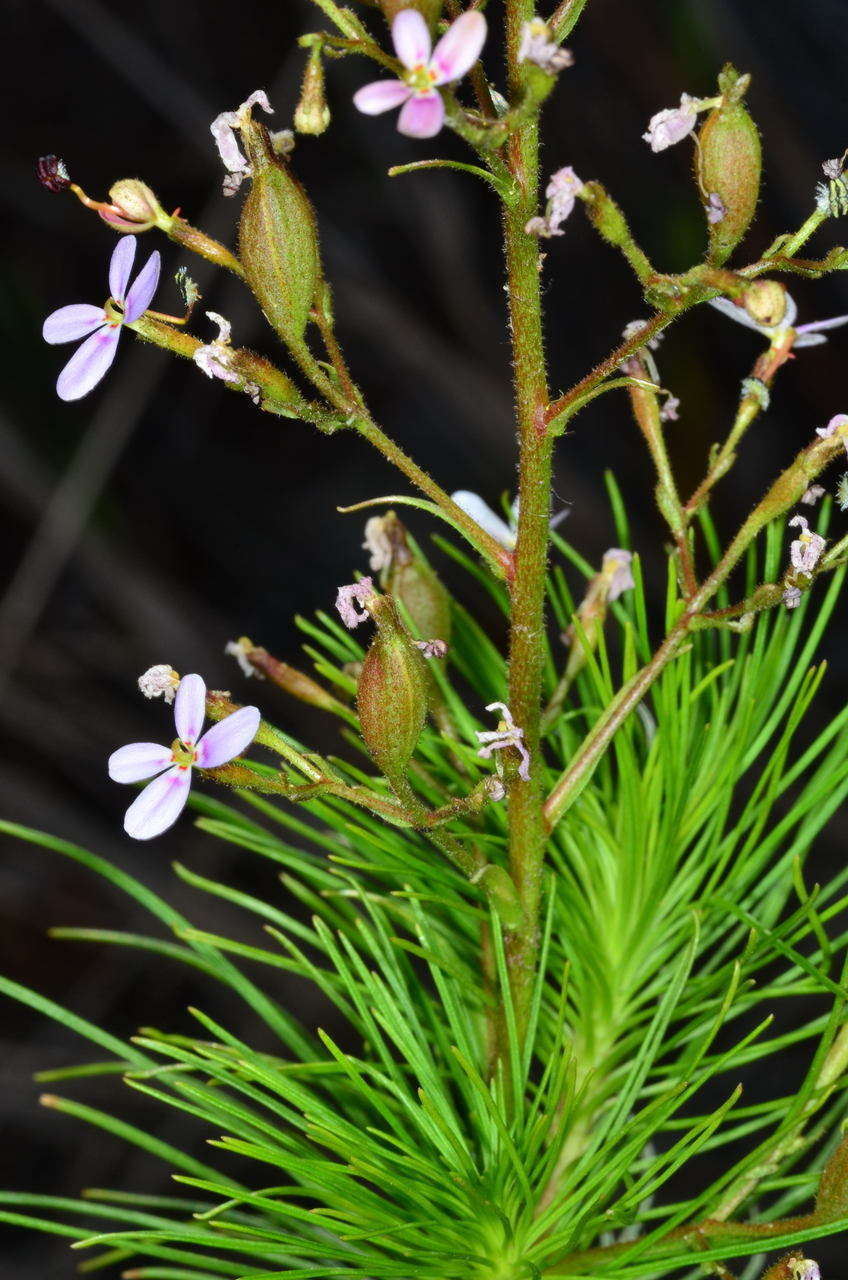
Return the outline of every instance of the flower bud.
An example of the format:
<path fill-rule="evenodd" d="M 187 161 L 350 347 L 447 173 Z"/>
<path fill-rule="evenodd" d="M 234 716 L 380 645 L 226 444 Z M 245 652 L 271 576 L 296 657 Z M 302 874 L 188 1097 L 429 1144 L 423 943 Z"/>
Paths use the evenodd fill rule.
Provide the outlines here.
<path fill-rule="evenodd" d="M 270 323 L 286 345 L 295 348 L 301 345 L 321 275 L 317 227 L 313 209 L 300 183 L 295 179 L 287 162 L 275 154 L 265 127 L 249 117 L 241 126 L 241 138 L 252 170 L 252 185 L 244 204 L 240 226 L 240 256 L 246 279 Z"/>
<path fill-rule="evenodd" d="M 307 674 L 275 658 L 263 647 L 255 645 L 248 637 L 240 637 L 238 641 L 230 641 L 225 648 L 225 652 L 236 659 L 245 675 L 266 678 L 300 701 L 324 710 L 336 710 L 340 705 L 337 699 Z"/>
<path fill-rule="evenodd" d="M 700 189 L 723 210 L 722 218 L 709 222 L 710 260 L 716 264 L 724 263 L 745 234 L 754 216 L 759 193 L 761 172 L 761 148 L 758 130 L 741 101 L 751 77 L 740 75 L 728 64 L 719 77 L 719 86 L 722 96 L 720 104 L 713 109 L 701 129 L 696 154 L 696 174 Z"/>
<path fill-rule="evenodd" d="M 328 128 L 331 116 L 325 97 L 324 72 L 320 48 L 316 46 L 311 49 L 304 74 L 300 98 L 294 113 L 294 128 L 297 133 L 309 135 L 320 135 Z"/>
<path fill-rule="evenodd" d="M 424 659 L 413 643 L 401 620 L 392 597 L 375 595 L 367 606 L 377 625 L 377 633 L 364 661 L 358 684 L 357 707 L 362 735 L 371 755 L 390 782 L 403 784 L 405 771 L 423 728 L 427 712 L 427 676 Z"/>
<path fill-rule="evenodd" d="M 108 192 L 111 206 L 99 209 L 100 215 L 107 224 L 119 230 L 131 232 L 141 232 L 158 226 L 167 232 L 173 220 L 163 209 L 151 188 L 140 179 L 123 179 L 115 183 Z"/>
<path fill-rule="evenodd" d="M 419 10 L 432 30 L 440 15 L 442 7 L 442 0 L 377 0 L 389 24 L 393 22 L 398 13 L 405 9 L 413 8 Z"/>
<path fill-rule="evenodd" d="M 783 285 L 776 281 L 758 280 L 748 287 L 743 296 L 743 302 L 748 315 L 758 324 L 769 328 L 781 324 L 786 314 L 787 306 L 787 294 Z"/>

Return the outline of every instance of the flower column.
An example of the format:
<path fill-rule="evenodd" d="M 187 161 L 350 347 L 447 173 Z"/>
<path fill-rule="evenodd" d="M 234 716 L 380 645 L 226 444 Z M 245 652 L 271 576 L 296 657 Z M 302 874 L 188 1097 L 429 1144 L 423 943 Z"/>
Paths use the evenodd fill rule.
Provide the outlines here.
<path fill-rule="evenodd" d="M 517 185 L 517 199 L 504 208 L 504 227 L 519 455 L 519 510 L 512 595 L 509 667 L 509 704 L 515 723 L 521 726 L 532 763 L 528 782 L 517 776 L 511 784 L 509 802 L 509 866 L 524 913 L 523 923 L 507 940 L 512 989 L 519 1034 L 523 1034 L 534 979 L 544 842 L 539 751 L 543 657 L 544 603 L 553 442 L 546 425 L 548 393 L 543 344 L 538 243 L 524 228 L 537 212 L 539 189 L 539 139 L 538 112 L 532 112 L 509 139 L 509 161 Z M 518 59 L 524 23 L 533 19 L 533 0 L 506 0 L 510 100 L 516 105 L 525 93 L 525 71 Z"/>

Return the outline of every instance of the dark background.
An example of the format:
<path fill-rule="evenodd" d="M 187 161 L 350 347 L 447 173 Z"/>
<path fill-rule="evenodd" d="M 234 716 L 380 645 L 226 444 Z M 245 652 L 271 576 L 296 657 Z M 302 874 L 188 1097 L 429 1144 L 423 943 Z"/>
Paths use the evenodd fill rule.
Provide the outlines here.
<path fill-rule="evenodd" d="M 118 744 L 155 735 L 163 711 L 138 697 L 134 679 L 154 661 L 204 673 L 210 685 L 248 692 L 222 647 L 243 631 L 293 661 L 300 643 L 291 616 L 331 605 L 335 587 L 364 566 L 360 517 L 336 514 L 335 506 L 398 489 L 398 481 L 364 443 L 269 418 L 188 367 L 124 337 L 112 375 L 81 404 L 62 405 L 52 388 L 70 349 L 48 348 L 39 337 L 44 315 L 70 300 L 101 301 L 113 234 L 69 197 L 50 196 L 33 178 L 35 156 L 55 151 L 89 193 L 102 196 L 117 177 L 142 175 L 171 207 L 232 244 L 239 202 L 224 200 L 208 122 L 260 85 L 270 91 L 279 128 L 289 123 L 304 58 L 294 38 L 323 24 L 305 0 L 134 0 L 4 0 L 3 257 L 0 274 L 3 376 L 0 409 L 0 547 L 5 567 L 0 598 L 0 814 L 76 840 L 129 870 L 212 928 L 242 930 L 173 879 L 171 859 L 273 895 L 274 879 L 183 824 L 152 845 L 132 844 L 120 830 L 127 794 L 106 780 L 105 758 Z M 388 165 L 459 151 L 451 138 L 416 144 L 397 135 L 392 117 L 369 121 L 351 109 L 350 94 L 373 72 L 351 58 L 329 69 L 332 131 L 299 144 L 296 163 L 317 207 L 341 338 L 378 418 L 448 488 L 477 488 L 492 502 L 514 484 L 508 353 L 495 203 L 484 185 L 462 174 L 385 178 Z M 687 92 L 707 96 L 725 58 L 754 74 L 750 103 L 765 136 L 765 181 L 760 217 L 744 253 L 749 257 L 807 216 L 821 161 L 848 145 L 845 0 L 591 0 L 572 44 L 576 60 L 547 111 L 545 163 L 607 182 L 657 265 L 674 270 L 696 261 L 704 237 L 687 144 L 655 157 L 639 139 L 650 115 Z M 80 869 L 51 854 L 7 842 L 0 860 L 0 970 L 125 1035 L 141 1023 L 179 1029 L 188 1002 L 217 1006 L 194 978 L 134 954 L 46 940 L 44 930 L 57 923 L 143 929 L 140 911 Z M 156 1187 L 159 1175 L 142 1156 L 38 1107 L 33 1071 L 87 1058 L 91 1050 L 24 1009 L 4 1004 L 0 1019 L 0 1185 L 70 1194 L 82 1186 Z M 552 379 L 563 390 L 613 345 L 626 321 L 646 313 L 626 266 L 592 236 L 579 213 L 551 246 L 546 270 Z M 572 506 L 568 536 L 594 559 L 615 540 L 600 477 L 605 466 L 617 472 L 632 512 L 635 544 L 656 569 L 662 530 L 650 503 L 650 471 L 623 400 L 611 396 L 585 413 L 558 451 L 556 494 Z M 721 437 L 759 345 L 754 335 L 701 311 L 670 333 L 659 356 L 664 380 L 684 401 L 669 441 L 687 488 L 699 478 L 709 443 Z M 835 412 L 848 408 L 844 387 L 847 331 L 792 363 L 715 504 L 723 528 L 740 519 L 774 472 Z M 61 1240 L 5 1235 L 0 1277 L 46 1280 L 70 1274 L 74 1264 Z M 267 345 L 257 308 L 236 281 L 195 268 L 208 307 L 230 317 L 238 344 Z M 848 311 L 848 279 L 793 285 L 804 321 Z M 840 705 L 848 684 L 844 607 L 829 637 L 832 665 L 823 698 Z M 264 706 L 291 729 L 327 746 L 325 726 L 265 687 Z M 156 306 L 178 309 L 172 274 L 188 256 L 150 233 L 139 250 L 162 249 L 165 275 Z M 844 857 L 846 820 L 837 816 L 816 852 L 823 874 Z M 101 1083 L 79 1087 L 76 1094 L 102 1106 L 121 1086 Z M 833 1242 L 812 1249 L 836 1280 L 842 1249 Z M 815 242 L 824 251 L 847 232 L 830 223 Z M 143 1118 L 140 1102 L 122 1097 L 125 1114 Z M 166 1116 L 159 1132 L 175 1138 L 181 1125 Z M 786 1058 L 787 1073 L 803 1070 L 804 1053 Z"/>

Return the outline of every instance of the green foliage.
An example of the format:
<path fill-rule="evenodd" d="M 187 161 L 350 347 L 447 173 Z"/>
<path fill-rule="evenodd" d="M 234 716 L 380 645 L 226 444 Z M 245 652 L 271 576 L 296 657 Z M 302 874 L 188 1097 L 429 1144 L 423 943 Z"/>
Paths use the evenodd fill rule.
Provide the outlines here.
<path fill-rule="evenodd" d="M 195 1118 L 204 1156 L 178 1151 L 157 1136 L 155 1116 L 144 1130 L 81 1102 L 49 1096 L 48 1106 L 156 1155 L 185 1194 L 142 1196 L 94 1189 L 79 1201 L 8 1192 L 0 1196 L 0 1220 L 66 1236 L 97 1261 L 151 1280 L 328 1276 L 436 1280 L 579 1275 L 644 1280 L 790 1246 L 848 1227 L 848 1218 L 812 1212 L 815 1191 L 846 1111 L 845 944 L 846 872 L 822 889 L 806 887 L 802 866 L 816 835 L 848 795 L 848 707 L 813 735 L 801 727 L 825 671 L 810 665 L 841 586 L 841 574 L 796 610 L 763 614 L 746 633 L 703 629 L 662 673 L 550 839 L 539 965 L 524 1035 L 517 1031 L 501 925 L 476 886 L 434 848 L 424 832 L 394 827 L 336 795 L 317 795 L 297 807 L 245 791 L 240 808 L 198 796 L 197 822 L 209 835 L 268 861 L 282 882 L 279 904 L 176 864 L 175 874 L 200 894 L 224 899 L 253 922 L 249 944 L 203 932 L 125 872 L 65 841 L 2 822 L 3 831 L 83 864 L 150 911 L 151 935 L 62 927 L 56 937 L 141 949 L 163 963 L 187 963 L 243 1001 L 279 1042 L 274 1053 L 260 1052 L 198 1008 L 182 1031 L 147 1029 L 128 1043 L 3 978 L 0 990 L 62 1023 L 108 1056 L 48 1074 L 52 1083 L 119 1071 L 130 1088 Z M 492 770 L 475 752 L 485 703 L 505 697 L 505 663 L 480 623 L 454 603 L 450 663 L 431 666 L 451 729 L 424 728 L 409 778 L 421 804 L 438 808 L 466 794 Z M 545 749 L 552 783 L 614 693 L 653 649 L 639 562 L 635 590 L 620 598 L 548 735 Z M 361 660 L 362 648 L 335 620 L 301 621 L 317 676 L 348 701 L 353 686 L 345 663 Z M 279 970 L 312 983 L 348 1026 L 343 1041 L 297 1021 L 275 998 Z M 592 568 L 557 536 L 547 593 L 556 623 L 568 626 Z M 482 866 L 506 864 L 504 807 L 492 804 L 449 825 Z M 750 1102 L 739 1085 L 793 1043 L 804 1047 L 809 1071 Z M 344 713 L 340 722 L 350 750 L 332 765 L 347 782 L 380 788 Z M 749 552 L 748 581 L 772 576 L 781 556 L 781 529 L 770 528 L 760 559 Z M 440 545 L 490 589 L 496 610 L 506 598 L 461 551 Z M 556 641 L 547 652 L 547 693 L 553 693 L 564 652 Z M 627 518 L 612 486 L 618 541 L 627 546 Z M 786 1024 L 781 1010 L 803 997 L 801 1026 Z"/>

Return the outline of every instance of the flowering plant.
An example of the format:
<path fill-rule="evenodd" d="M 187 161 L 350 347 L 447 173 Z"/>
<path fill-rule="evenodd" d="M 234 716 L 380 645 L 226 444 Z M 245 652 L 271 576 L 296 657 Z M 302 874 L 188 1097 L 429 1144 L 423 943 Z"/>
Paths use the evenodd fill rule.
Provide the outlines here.
<path fill-rule="evenodd" d="M 413 491 L 370 502 L 362 555 L 329 611 L 303 623 L 314 671 L 298 670 L 244 636 L 227 646 L 244 678 L 266 679 L 339 724 L 344 754 L 321 755 L 228 694 L 160 663 L 140 677 L 141 694 L 174 704 L 175 740 L 117 747 L 107 766 L 116 783 L 147 783 L 124 817 L 129 837 L 161 836 L 191 806 L 203 831 L 281 869 L 290 900 L 282 905 L 178 866 L 181 879 L 246 911 L 250 942 L 209 934 L 98 855 L 45 833 L 0 823 L 6 832 L 74 859 L 132 895 L 173 938 L 102 931 L 101 939 L 188 964 L 246 1005 L 274 1039 L 259 1050 L 200 1008 L 187 1035 L 149 1029 L 127 1041 L 3 977 L 0 987 L 105 1050 L 109 1061 L 67 1067 L 69 1080 L 119 1070 L 130 1087 L 193 1118 L 216 1152 L 206 1160 L 108 1112 L 50 1094 L 46 1104 L 154 1153 L 178 1186 L 154 1197 L 107 1189 L 75 1202 L 13 1191 L 0 1193 L 0 1220 L 68 1235 L 97 1268 L 117 1266 L 140 1280 L 315 1278 L 645 1280 L 702 1274 L 816 1280 L 815 1241 L 848 1230 L 848 1031 L 844 872 L 812 889 L 804 865 L 816 836 L 848 793 L 847 707 L 798 751 L 794 736 L 824 677 L 812 662 L 848 570 L 848 544 L 828 493 L 829 469 L 848 452 L 848 414 L 799 425 L 798 450 L 727 539 L 719 537 L 709 507 L 797 349 L 820 345 L 848 316 L 799 325 L 781 275 L 819 276 L 848 267 L 845 248 L 802 259 L 799 252 L 828 221 L 848 214 L 844 160 L 826 160 L 808 219 L 748 264 L 737 260 L 760 198 L 761 141 L 746 104 L 750 78 L 725 66 L 713 94 L 658 111 L 636 147 L 692 146 L 706 245 L 701 259 L 680 273 L 653 265 L 604 184 L 576 174 L 557 140 L 550 174 L 540 165 L 540 117 L 575 58 L 566 47 L 586 0 L 563 0 L 546 21 L 524 0 L 462 11 L 450 0 L 369 0 L 364 12 L 314 0 L 330 27 L 303 37 L 307 61 L 292 133 L 267 127 L 274 106 L 262 89 L 210 122 L 228 196 L 241 199 L 238 254 L 164 207 L 141 179 L 120 179 L 103 202 L 87 197 L 55 156 L 38 165 L 50 191 L 71 190 L 117 234 L 105 304 L 63 306 L 44 323 L 48 343 L 86 339 L 58 379 L 63 400 L 90 395 L 113 361 L 122 329 L 171 353 L 265 412 L 360 436 L 400 472 Z M 485 180 L 501 207 L 515 388 L 518 497 L 502 518 L 476 493 L 445 491 L 374 418 L 337 337 L 315 210 L 297 175 L 296 135 L 329 128 L 324 62 L 356 54 L 391 74 L 358 89 L 352 107 L 368 115 L 400 106 L 399 129 L 420 140 L 450 129 L 469 147 L 469 161 L 426 160 Z M 666 610 L 655 617 L 620 491 L 610 479 L 610 550 L 593 566 L 561 534 L 551 512 L 553 451 L 592 400 L 621 391 L 655 472 L 657 507 L 666 527 Z M 622 341 L 569 391 L 555 391 L 543 349 L 543 291 L 550 260 L 579 214 L 636 275 L 649 314 L 622 326 Z M 688 497 L 666 443 L 682 404 L 657 367 L 664 331 L 697 323 L 706 303 L 755 332 L 761 345 L 727 430 Z M 130 285 L 137 235 L 160 233 L 244 282 L 284 349 L 283 367 L 234 344 L 229 319 L 210 311 L 217 338 L 191 332 L 197 288 L 181 277 L 187 312 L 178 318 L 149 310 L 160 278 L 157 250 Z M 509 629 L 505 647 L 452 592 L 396 512 L 406 504 L 451 529 L 436 545 L 493 598 Z M 346 1027 L 343 1038 L 302 1022 L 280 1001 L 280 972 L 315 985 Z M 774 1072 L 787 1042 L 804 1048 L 805 1072 L 786 1089 L 749 1102 L 738 1082 L 745 1068 Z M 800 1026 L 769 1032 L 789 996 L 802 1007 Z M 496 42 L 506 44 L 507 79 L 494 82 Z"/>

